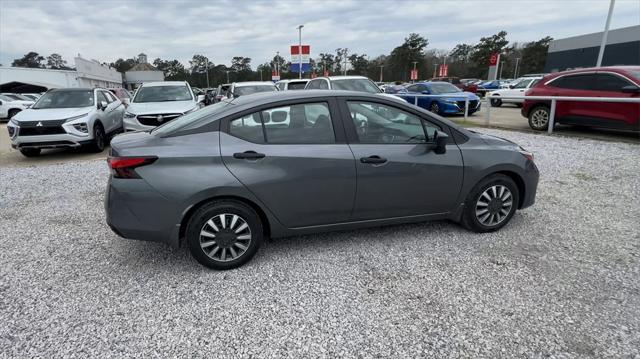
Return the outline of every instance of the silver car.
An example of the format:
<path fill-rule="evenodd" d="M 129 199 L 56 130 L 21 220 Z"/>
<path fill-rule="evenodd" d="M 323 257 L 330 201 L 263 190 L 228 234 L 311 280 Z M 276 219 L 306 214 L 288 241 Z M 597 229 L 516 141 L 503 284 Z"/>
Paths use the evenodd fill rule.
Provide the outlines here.
<path fill-rule="evenodd" d="M 86 145 L 91 146 L 94 151 L 101 152 L 104 148 L 109 138 L 123 131 L 122 116 L 124 106 L 115 96 L 106 89 L 98 88 L 70 88 L 51 90 L 41 96 L 33 106 L 14 115 L 7 126 L 12 147 L 18 149 L 25 156 L 30 157 L 39 155 L 42 149 L 55 148 L 71 148 Z"/>
<path fill-rule="evenodd" d="M 506 225 L 517 210 L 534 204 L 539 174 L 531 154 L 510 141 L 470 131 L 426 110 L 387 97 L 359 92 L 310 90 L 256 94 L 218 103 L 147 132 L 126 133 L 114 139 L 108 161 L 111 171 L 105 201 L 107 222 L 116 233 L 127 238 L 161 242 L 177 246 L 184 243 L 199 262 L 211 268 L 226 269 L 243 265 L 254 255 L 265 237 L 278 237 L 318 232 L 449 218 L 476 232 L 494 231 Z"/>

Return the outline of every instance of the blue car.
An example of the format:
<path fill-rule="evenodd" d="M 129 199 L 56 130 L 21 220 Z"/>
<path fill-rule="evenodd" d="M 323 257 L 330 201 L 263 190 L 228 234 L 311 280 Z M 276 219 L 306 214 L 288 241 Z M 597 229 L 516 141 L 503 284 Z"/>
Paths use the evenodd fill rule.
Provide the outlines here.
<path fill-rule="evenodd" d="M 404 91 L 398 92 L 395 95 L 404 99 L 408 102 L 440 115 L 464 114 L 465 104 L 465 100 L 468 99 L 468 115 L 472 114 L 479 110 L 481 105 L 479 97 L 472 93 L 463 91 L 450 83 L 446 82 L 421 82 L 407 86 Z M 428 95 L 451 95 L 444 97 Z M 415 96 L 418 94 L 423 96 Z"/>
<path fill-rule="evenodd" d="M 501 87 L 502 81 L 500 80 L 492 80 L 488 81 L 485 81 L 479 84 L 477 92 L 480 96 L 484 97 L 485 96 L 487 92 L 500 89 Z"/>

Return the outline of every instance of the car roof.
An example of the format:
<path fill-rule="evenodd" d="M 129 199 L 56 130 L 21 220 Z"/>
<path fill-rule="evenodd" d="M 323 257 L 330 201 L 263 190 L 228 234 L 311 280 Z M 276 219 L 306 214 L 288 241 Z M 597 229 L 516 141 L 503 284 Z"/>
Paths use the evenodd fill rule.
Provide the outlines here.
<path fill-rule="evenodd" d="M 621 71 L 619 72 L 630 71 L 640 71 L 640 66 L 605 66 L 603 67 L 596 67 L 584 68 L 569 70 L 558 72 L 551 74 L 554 77 L 562 75 L 571 74 L 575 74 L 588 72 L 601 71 L 611 71 L 616 72 Z"/>
<path fill-rule="evenodd" d="M 49 92 L 53 92 L 72 91 L 84 91 L 103 90 L 107 90 L 104 88 L 100 88 L 96 87 L 96 88 L 83 87 L 81 88 L 58 88 L 49 90 Z"/>
<path fill-rule="evenodd" d="M 232 83 L 236 86 L 235 87 L 249 86 L 262 85 L 270 85 L 275 86 L 274 83 L 266 81 L 247 81 L 245 82 L 240 82 Z"/>
<path fill-rule="evenodd" d="M 141 87 L 147 87 L 166 86 L 185 86 L 187 85 L 185 81 L 160 81 L 158 82 L 147 82 L 143 83 Z"/>
<path fill-rule="evenodd" d="M 340 80 L 359 79 L 364 79 L 371 80 L 367 77 L 363 76 L 348 75 L 346 76 L 332 76 L 324 77 L 326 76 L 317 77 L 311 80 L 322 79 L 327 79 L 331 81 L 336 80 Z"/>

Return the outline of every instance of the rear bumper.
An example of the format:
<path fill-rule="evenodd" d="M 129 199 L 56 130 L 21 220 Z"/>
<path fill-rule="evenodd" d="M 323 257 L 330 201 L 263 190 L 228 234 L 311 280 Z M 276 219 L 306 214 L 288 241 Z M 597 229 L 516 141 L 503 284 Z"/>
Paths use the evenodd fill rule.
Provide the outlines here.
<path fill-rule="evenodd" d="M 110 178 L 108 184 L 105 197 L 105 207 L 106 221 L 112 231 L 121 237 L 129 239 L 165 243 L 175 247 L 179 247 L 179 225 L 178 216 L 173 209 L 170 202 L 156 191 L 143 180 L 139 179 L 118 179 Z"/>

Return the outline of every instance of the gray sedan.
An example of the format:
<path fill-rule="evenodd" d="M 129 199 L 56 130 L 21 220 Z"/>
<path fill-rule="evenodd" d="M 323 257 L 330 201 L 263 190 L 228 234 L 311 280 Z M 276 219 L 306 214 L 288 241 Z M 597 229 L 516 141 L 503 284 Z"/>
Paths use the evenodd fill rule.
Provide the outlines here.
<path fill-rule="evenodd" d="M 249 95 L 216 104 L 178 118 L 151 131 L 122 134 L 113 139 L 109 163 L 111 171 L 105 202 L 108 225 L 119 235 L 126 238 L 162 242 L 175 246 L 185 243 L 195 258 L 204 265 L 216 269 L 230 269 L 246 263 L 257 251 L 264 238 L 450 218 L 474 232 L 494 231 L 507 224 L 516 211 L 534 204 L 539 174 L 532 154 L 510 141 L 466 130 L 439 116 L 409 104 L 389 98 L 358 92 L 309 90 Z"/>

